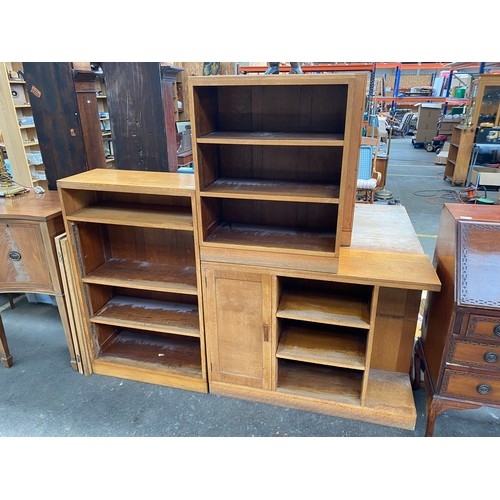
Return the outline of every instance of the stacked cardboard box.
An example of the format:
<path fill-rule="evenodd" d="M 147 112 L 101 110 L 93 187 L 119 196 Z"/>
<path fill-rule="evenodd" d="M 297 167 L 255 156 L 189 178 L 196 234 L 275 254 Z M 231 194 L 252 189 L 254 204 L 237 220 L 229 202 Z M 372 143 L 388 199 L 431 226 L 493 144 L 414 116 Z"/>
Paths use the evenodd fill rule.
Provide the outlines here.
<path fill-rule="evenodd" d="M 435 160 L 435 164 L 444 165 L 445 165 L 447 161 L 450 144 L 449 142 L 445 142 L 441 151 L 436 155 Z"/>

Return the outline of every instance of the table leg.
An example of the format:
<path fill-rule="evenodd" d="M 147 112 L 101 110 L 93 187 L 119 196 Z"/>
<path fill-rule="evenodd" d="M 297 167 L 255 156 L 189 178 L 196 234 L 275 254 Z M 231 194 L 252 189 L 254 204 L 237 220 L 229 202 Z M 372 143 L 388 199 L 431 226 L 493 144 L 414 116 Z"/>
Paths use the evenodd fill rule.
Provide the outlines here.
<path fill-rule="evenodd" d="M 412 390 L 417 390 L 420 386 L 421 378 L 421 374 L 423 366 L 422 367 L 423 362 L 421 356 L 419 339 L 417 341 L 414 348 L 411 367 L 410 370 L 410 379 L 412 387 Z"/>
<path fill-rule="evenodd" d="M 0 349 L 1 361 L 3 365 L 7 368 L 11 367 L 13 364 L 13 359 L 9 351 L 7 340 L 5 333 L 2 320 L 0 315 Z"/>
<path fill-rule="evenodd" d="M 443 411 L 443 402 L 428 395 L 426 403 L 426 415 L 427 413 L 425 437 L 431 437 L 433 436 L 436 417 Z"/>

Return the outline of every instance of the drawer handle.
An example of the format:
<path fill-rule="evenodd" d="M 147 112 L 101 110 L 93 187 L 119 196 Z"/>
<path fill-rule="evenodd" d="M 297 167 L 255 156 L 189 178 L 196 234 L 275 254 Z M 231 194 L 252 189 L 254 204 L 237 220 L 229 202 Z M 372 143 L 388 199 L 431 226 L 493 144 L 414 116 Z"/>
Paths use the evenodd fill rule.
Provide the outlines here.
<path fill-rule="evenodd" d="M 269 340 L 269 326 L 267 324 L 263 324 L 263 338 L 265 342 L 268 342 Z"/>
<path fill-rule="evenodd" d="M 8 255 L 10 259 L 14 261 L 18 261 L 21 260 L 21 255 L 19 252 L 15 251 L 10 251 Z"/>
<path fill-rule="evenodd" d="M 492 389 L 488 384 L 486 384 L 482 383 L 484 384 L 479 384 L 476 389 L 477 389 L 477 392 L 482 395 L 486 395 L 490 393 Z"/>
<path fill-rule="evenodd" d="M 498 358 L 498 356 L 496 352 L 486 352 L 484 355 L 484 360 L 489 363 L 493 363 L 497 362 Z"/>
<path fill-rule="evenodd" d="M 500 324 L 496 326 L 493 331 L 495 336 L 500 337 Z"/>

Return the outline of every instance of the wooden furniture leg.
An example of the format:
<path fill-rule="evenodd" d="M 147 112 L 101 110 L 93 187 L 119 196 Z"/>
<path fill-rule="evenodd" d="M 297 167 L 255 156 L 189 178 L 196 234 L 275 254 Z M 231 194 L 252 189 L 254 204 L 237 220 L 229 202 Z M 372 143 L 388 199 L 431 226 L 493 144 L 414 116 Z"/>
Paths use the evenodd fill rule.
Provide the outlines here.
<path fill-rule="evenodd" d="M 410 371 L 410 379 L 413 391 L 420 388 L 422 365 L 423 361 L 420 352 L 420 344 L 418 339 L 414 349 Z"/>
<path fill-rule="evenodd" d="M 431 396 L 427 398 L 426 404 L 427 416 L 426 432 L 425 437 L 433 437 L 435 420 L 438 415 L 444 411 L 450 409 L 462 410 L 471 409 L 476 409 L 482 406 L 478 404 L 468 403 L 461 401 L 442 399 L 438 397 Z"/>
<path fill-rule="evenodd" d="M 0 315 L 0 349 L 1 361 L 3 365 L 7 368 L 11 367 L 13 364 L 13 359 L 10 354 L 4 329 L 2 320 Z"/>
<path fill-rule="evenodd" d="M 432 437 L 434 432 L 435 420 L 438 415 L 443 411 L 443 407 L 442 400 L 434 398 L 432 395 L 428 395 L 426 399 L 426 426 L 425 437 Z"/>
<path fill-rule="evenodd" d="M 14 309 L 15 305 L 13 298 L 13 295 L 11 293 L 7 293 L 10 306 L 11 309 Z"/>

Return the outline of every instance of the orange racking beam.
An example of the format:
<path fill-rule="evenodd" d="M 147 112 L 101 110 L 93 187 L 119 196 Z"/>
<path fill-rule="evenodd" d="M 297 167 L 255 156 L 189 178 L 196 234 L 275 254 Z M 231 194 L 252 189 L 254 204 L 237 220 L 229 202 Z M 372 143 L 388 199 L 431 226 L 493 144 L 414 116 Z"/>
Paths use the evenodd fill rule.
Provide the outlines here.
<path fill-rule="evenodd" d="M 427 70 L 450 70 L 450 63 L 420 63 L 382 62 L 378 63 L 368 62 L 358 62 L 356 63 L 343 63 L 308 65 L 302 65 L 303 73 L 338 71 L 372 71 L 376 68 L 381 69 L 400 68 L 402 71 L 407 70 L 416 70 L 420 69 Z M 238 73 L 244 74 L 247 73 L 263 73 L 267 70 L 267 66 L 238 66 Z M 280 72 L 290 72 L 290 65 L 280 65 Z"/>
<path fill-rule="evenodd" d="M 452 105 L 457 106 L 464 104 L 468 104 L 470 100 L 465 98 L 463 99 L 457 98 L 435 97 L 420 96 L 398 97 L 385 97 L 375 96 L 373 100 L 378 101 L 385 102 L 408 103 L 433 102 L 445 102 Z"/>
<path fill-rule="evenodd" d="M 402 71 L 407 70 L 439 70 L 449 70 L 449 63 L 444 62 L 426 63 L 403 63 L 376 63 L 377 69 L 386 69 L 395 68 L 399 67 Z"/>
<path fill-rule="evenodd" d="M 304 73 L 324 72 L 333 71 L 373 71 L 374 67 L 374 63 L 353 63 L 351 64 L 329 64 L 307 65 L 302 65 L 301 68 Z M 242 74 L 249 73 L 263 73 L 269 68 L 266 66 L 238 66 L 238 73 Z M 291 65 L 280 65 L 280 72 L 288 73 L 291 69 Z"/>

